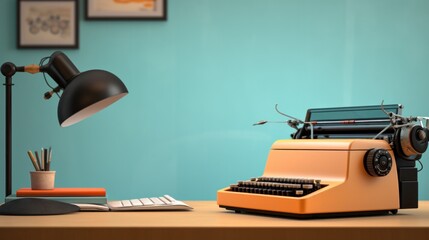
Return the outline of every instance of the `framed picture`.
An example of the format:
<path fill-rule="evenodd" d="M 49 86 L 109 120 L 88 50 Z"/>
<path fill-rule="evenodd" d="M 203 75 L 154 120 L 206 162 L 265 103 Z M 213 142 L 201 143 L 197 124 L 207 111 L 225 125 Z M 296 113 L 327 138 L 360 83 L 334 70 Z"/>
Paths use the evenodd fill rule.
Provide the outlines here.
<path fill-rule="evenodd" d="M 167 20 L 167 0 L 86 0 L 86 19 L 91 20 L 128 20 L 132 19 L 147 20 Z"/>
<path fill-rule="evenodd" d="M 78 48 L 79 44 L 78 31 L 78 0 L 18 0 L 18 12 L 17 17 L 18 29 L 17 44 L 18 48 Z"/>

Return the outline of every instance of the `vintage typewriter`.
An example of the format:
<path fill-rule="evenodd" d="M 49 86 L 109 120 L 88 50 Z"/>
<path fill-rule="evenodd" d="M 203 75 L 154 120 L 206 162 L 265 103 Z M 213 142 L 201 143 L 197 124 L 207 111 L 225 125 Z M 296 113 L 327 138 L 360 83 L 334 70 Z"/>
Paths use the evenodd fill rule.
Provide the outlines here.
<path fill-rule="evenodd" d="M 387 105 L 379 106 L 348 107 L 336 108 L 308 109 L 305 122 L 285 114 L 276 109 L 279 113 L 292 119 L 284 122 L 297 130 L 290 140 L 277 140 L 271 147 L 264 172 L 262 176 L 240 181 L 218 191 L 217 202 L 220 207 L 239 212 L 261 213 L 290 216 L 300 218 L 365 215 L 397 213 L 398 209 L 411 208 L 418 208 L 418 187 L 416 163 L 427 149 L 429 132 L 427 128 L 428 117 L 402 117 L 402 106 L 397 104 Z M 268 122 L 260 121 L 258 125 Z"/>

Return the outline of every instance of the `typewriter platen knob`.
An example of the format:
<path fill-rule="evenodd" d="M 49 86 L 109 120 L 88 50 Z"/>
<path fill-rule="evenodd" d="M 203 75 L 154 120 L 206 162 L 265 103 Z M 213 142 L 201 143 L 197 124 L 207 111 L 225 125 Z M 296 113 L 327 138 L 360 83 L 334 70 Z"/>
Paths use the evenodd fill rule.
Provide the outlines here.
<path fill-rule="evenodd" d="M 364 165 L 365 169 L 369 175 L 374 176 L 385 176 L 390 172 L 392 165 L 392 158 L 390 154 L 387 150 L 383 149 L 371 149 L 366 152 L 364 159 Z"/>

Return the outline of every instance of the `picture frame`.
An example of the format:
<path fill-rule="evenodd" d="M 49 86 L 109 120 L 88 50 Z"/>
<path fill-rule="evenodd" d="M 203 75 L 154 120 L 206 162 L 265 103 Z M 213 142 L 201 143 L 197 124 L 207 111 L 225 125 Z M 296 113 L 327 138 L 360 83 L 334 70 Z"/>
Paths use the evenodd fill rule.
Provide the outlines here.
<path fill-rule="evenodd" d="M 78 0 L 17 0 L 17 48 L 79 48 L 79 32 L 78 9 Z"/>
<path fill-rule="evenodd" d="M 86 0 L 85 16 L 87 20 L 158 20 L 163 21 L 167 20 L 167 0 Z"/>

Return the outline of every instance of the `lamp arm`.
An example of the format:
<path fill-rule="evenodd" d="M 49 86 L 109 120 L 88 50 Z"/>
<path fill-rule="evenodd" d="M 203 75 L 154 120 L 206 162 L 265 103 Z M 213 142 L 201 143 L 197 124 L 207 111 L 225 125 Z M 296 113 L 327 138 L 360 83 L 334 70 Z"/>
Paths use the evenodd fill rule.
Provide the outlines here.
<path fill-rule="evenodd" d="M 26 72 L 32 74 L 39 73 L 40 71 L 40 66 L 35 64 L 31 64 L 26 66 L 17 66 L 14 64 L 10 62 L 6 62 L 1 66 L 1 70 L 2 74 L 6 77 L 11 77 L 17 72 Z"/>
<path fill-rule="evenodd" d="M 5 77 L 5 84 L 4 82 L 5 90 L 5 197 L 11 195 L 12 191 L 12 85 L 13 87 L 12 79 L 13 75 L 17 72 L 27 72 L 33 74 L 39 72 L 39 66 L 34 64 L 26 66 L 17 66 L 10 62 L 5 62 L 1 67 L 1 72 Z"/>

